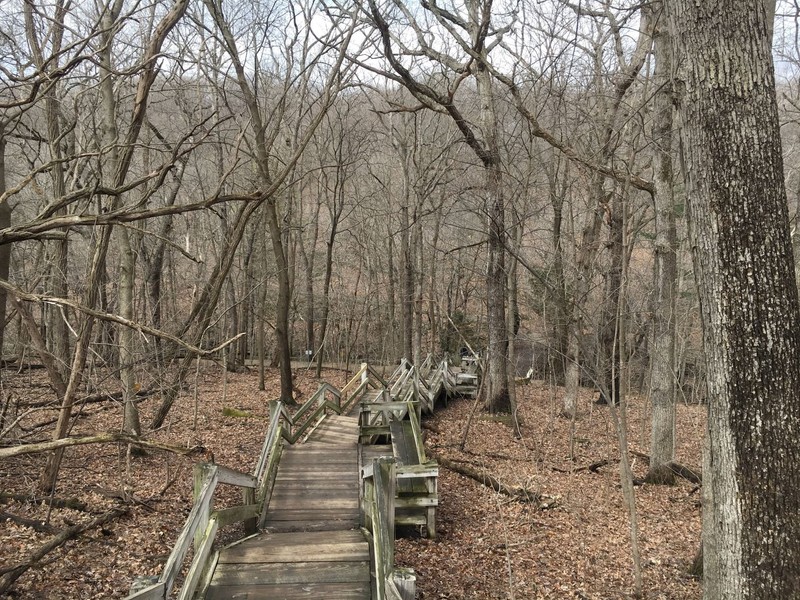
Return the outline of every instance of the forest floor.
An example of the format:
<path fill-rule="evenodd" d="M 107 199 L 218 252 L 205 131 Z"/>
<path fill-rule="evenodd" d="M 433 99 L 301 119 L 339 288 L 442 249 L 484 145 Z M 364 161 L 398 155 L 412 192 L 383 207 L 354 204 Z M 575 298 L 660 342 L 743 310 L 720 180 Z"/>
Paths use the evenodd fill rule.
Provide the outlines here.
<path fill-rule="evenodd" d="M 397 540 L 397 564 L 415 568 L 419 598 L 612 599 L 633 597 L 633 575 L 628 517 L 620 487 L 617 438 L 607 408 L 593 405 L 594 393 L 586 389 L 581 397 L 581 414 L 571 435 L 571 422 L 557 417 L 561 390 L 536 382 L 517 388 L 523 436 L 516 440 L 507 426 L 490 420 L 479 411 L 470 428 L 464 452 L 458 449 L 473 401 L 457 399 L 425 421 L 429 453 L 490 473 L 507 486 L 524 488 L 543 495 L 548 508 L 512 499 L 440 467 L 437 540 L 414 537 Z M 127 510 L 123 516 L 88 531 L 46 555 L 16 581 L 6 596 L 23 600 L 124 598 L 135 576 L 159 574 L 192 504 L 192 465 L 200 458 L 152 450 L 142 457 L 129 457 L 120 444 L 77 446 L 67 450 L 54 499 L 78 499 L 80 508 L 51 508 L 35 490 L 45 461 L 43 455 L 26 455 L 0 461 L 0 494 L 27 496 L 36 501 L 0 500 L 0 576 L 15 566 L 27 563 L 31 555 L 61 531 L 119 506 Z M 198 378 L 197 424 L 194 428 L 195 400 L 190 390 L 180 397 L 164 426 L 148 438 L 181 447 L 202 446 L 218 464 L 252 472 L 266 431 L 268 401 L 278 395 L 278 373 L 269 372 L 265 393 L 257 390 L 257 373 L 229 374 L 225 385 L 219 368 L 206 368 Z M 645 599 L 700 599 L 700 585 L 685 573 L 699 545 L 700 519 L 699 490 L 682 480 L 674 487 L 642 485 L 636 492 Z M 14 401 L 5 423 L 51 397 L 43 371 L 14 372 L 2 371 L 3 393 Z M 678 405 L 677 460 L 699 471 L 705 410 L 701 407 Z M 71 434 L 120 430 L 122 407 L 114 401 L 83 405 Z M 649 407 L 641 397 L 631 397 L 628 414 L 629 448 L 647 453 Z M 48 439 L 57 408 L 37 405 L 14 433 L 26 442 Z M 317 382 L 308 371 L 298 370 L 296 385 L 304 399 L 316 389 Z M 156 394 L 139 402 L 145 427 L 160 402 Z M 330 370 L 322 378 L 340 387 L 345 382 L 344 372 Z M 222 416 L 223 406 L 252 413 L 250 418 Z M 634 475 L 642 477 L 647 464 L 634 456 Z M 224 490 L 220 504 L 238 501 L 235 490 Z M 234 540 L 241 531 L 234 527 L 224 530 L 222 539 Z M 8 517 L 38 521 L 41 532 Z M 594 473 L 586 467 L 602 461 L 609 461 Z"/>

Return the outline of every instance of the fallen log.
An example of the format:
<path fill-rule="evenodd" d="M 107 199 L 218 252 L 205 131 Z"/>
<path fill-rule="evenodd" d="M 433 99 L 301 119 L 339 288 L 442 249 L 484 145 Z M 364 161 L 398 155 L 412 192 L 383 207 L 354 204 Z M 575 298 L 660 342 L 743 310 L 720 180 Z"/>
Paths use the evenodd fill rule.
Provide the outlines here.
<path fill-rule="evenodd" d="M 198 446 L 190 448 L 185 448 L 164 443 L 146 440 L 140 437 L 121 433 L 102 432 L 97 434 L 79 437 L 69 437 L 50 441 L 26 444 L 12 447 L 0 448 L 0 459 L 8 458 L 21 455 L 45 452 L 78 445 L 112 443 L 116 442 L 127 443 L 137 447 L 157 449 L 183 455 L 191 455 L 205 452 L 205 448 Z"/>
<path fill-rule="evenodd" d="M 682 464 L 675 461 L 673 461 L 663 466 L 676 475 L 685 479 L 688 481 L 697 485 L 702 485 L 702 474 Z M 650 465 L 650 456 L 642 452 L 634 450 L 631 450 L 631 454 L 646 461 Z M 644 481 L 648 481 L 646 477 Z"/>
<path fill-rule="evenodd" d="M 74 498 L 68 498 L 64 499 L 50 496 L 31 496 L 23 494 L 4 492 L 0 492 L 0 503 L 12 500 L 17 502 L 37 505 L 42 504 L 46 504 L 55 508 L 66 508 L 76 510 L 83 512 L 89 512 L 85 503 Z"/>
<path fill-rule="evenodd" d="M 29 569 L 37 566 L 47 554 L 63 545 L 68 541 L 80 535 L 84 532 L 118 518 L 127 512 L 127 508 L 119 507 L 106 512 L 99 516 L 89 521 L 75 525 L 63 530 L 40 547 L 28 557 L 25 561 L 12 566 L 0 568 L 0 596 L 4 595 L 14 583 L 20 577 Z"/>
<path fill-rule="evenodd" d="M 584 471 L 588 471 L 594 473 L 598 473 L 599 469 L 612 463 L 612 461 L 608 459 L 597 461 L 589 465 L 577 467 L 573 469 L 563 469 L 555 466 L 551 467 L 551 470 L 561 473 L 567 473 L 567 474 L 580 472 Z"/>
<path fill-rule="evenodd" d="M 40 533 L 47 533 L 52 534 L 56 532 L 55 528 L 41 521 L 27 518 L 0 510 L 0 522 L 10 521 L 35 530 Z"/>
<path fill-rule="evenodd" d="M 522 488 L 513 488 L 505 485 L 490 474 L 486 472 L 441 456 L 434 456 L 435 460 L 442 466 L 449 470 L 472 479 L 500 493 L 522 502 L 538 502 L 542 498 L 541 494 Z"/>

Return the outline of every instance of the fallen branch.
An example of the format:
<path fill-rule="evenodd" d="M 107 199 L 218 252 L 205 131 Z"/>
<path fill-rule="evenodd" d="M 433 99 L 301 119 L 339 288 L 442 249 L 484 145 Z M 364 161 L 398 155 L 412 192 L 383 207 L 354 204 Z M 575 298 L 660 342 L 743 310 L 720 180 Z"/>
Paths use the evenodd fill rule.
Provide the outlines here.
<path fill-rule="evenodd" d="M 101 403 L 109 401 L 121 401 L 123 398 L 123 392 L 119 391 L 114 393 L 101 392 L 85 396 L 76 400 L 76 404 L 86 404 Z M 27 407 L 47 407 L 56 404 L 55 408 L 60 408 L 57 404 L 57 400 L 40 400 L 31 402 L 21 401 L 21 405 Z M 154 388 L 149 388 L 140 390 L 136 392 L 134 401 L 139 402 L 159 391 Z"/>
<path fill-rule="evenodd" d="M 674 474 L 687 480 L 688 481 L 697 485 L 702 485 L 702 475 L 701 473 L 690 468 L 675 461 L 673 461 L 663 465 Z M 631 454 L 646 461 L 650 465 L 650 456 L 637 450 L 630 450 Z"/>
<path fill-rule="evenodd" d="M 81 437 L 70 437 L 44 442 L 34 443 L 0 449 L 0 459 L 8 458 L 21 455 L 45 452 L 78 445 L 96 444 L 120 442 L 140 447 L 157 449 L 183 455 L 190 455 L 206 451 L 200 446 L 185 448 L 148 440 L 136 436 L 120 433 L 112 433 L 107 432 Z"/>
<path fill-rule="evenodd" d="M 29 569 L 38 565 L 47 554 L 88 530 L 104 524 L 117 518 L 126 513 L 128 509 L 119 507 L 111 510 L 87 522 L 75 525 L 62 531 L 36 550 L 26 561 L 13 566 L 0 568 L 0 596 L 4 595 L 14 583 L 18 579 Z"/>
<path fill-rule="evenodd" d="M 617 461 L 612 461 L 608 459 L 604 459 L 593 463 L 589 465 L 574 468 L 570 470 L 557 467 L 551 467 L 551 470 L 561 473 L 573 473 L 587 471 L 594 473 L 598 473 L 599 469 L 612 463 Z"/>
<path fill-rule="evenodd" d="M 52 534 L 56 532 L 56 529 L 49 525 L 41 521 L 27 518 L 0 510 L 0 522 L 11 521 L 20 525 L 31 528 L 40 533 L 47 533 Z"/>
<path fill-rule="evenodd" d="M 454 472 L 470 478 L 500 493 L 508 496 L 522 502 L 537 502 L 541 500 L 541 494 L 522 488 L 512 488 L 507 486 L 485 471 L 473 468 L 465 464 L 458 463 L 453 460 L 438 456 L 434 457 L 440 465 Z"/>
<path fill-rule="evenodd" d="M 83 512 L 89 512 L 86 504 L 74 498 L 61 499 L 61 498 L 46 496 L 30 496 L 22 494 L 4 492 L 0 492 L 0 502 L 11 500 L 22 503 L 26 503 L 35 505 L 46 504 L 55 508 L 66 508 Z"/>
<path fill-rule="evenodd" d="M 672 472 L 688 481 L 697 485 L 702 485 L 702 475 L 686 466 L 676 462 L 671 462 L 666 465 Z"/>

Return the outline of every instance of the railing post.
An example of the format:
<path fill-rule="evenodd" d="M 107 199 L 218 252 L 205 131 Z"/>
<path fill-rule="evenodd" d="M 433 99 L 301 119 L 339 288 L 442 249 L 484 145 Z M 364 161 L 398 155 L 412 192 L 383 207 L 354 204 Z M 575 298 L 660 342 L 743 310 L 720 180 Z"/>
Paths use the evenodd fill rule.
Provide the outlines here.
<path fill-rule="evenodd" d="M 193 500 L 196 504 L 199 498 L 205 482 L 210 471 L 213 469 L 214 465 L 207 463 L 199 463 L 194 466 L 193 473 Z M 194 547 L 196 552 L 202 540 L 213 508 L 213 497 L 201 514 L 200 522 L 194 535 Z"/>
<path fill-rule="evenodd" d="M 242 490 L 242 501 L 244 506 L 252 505 L 256 503 L 256 489 L 244 487 Z M 244 530 L 246 535 L 250 535 L 256 532 L 257 528 L 257 517 L 254 517 L 243 521 Z"/>

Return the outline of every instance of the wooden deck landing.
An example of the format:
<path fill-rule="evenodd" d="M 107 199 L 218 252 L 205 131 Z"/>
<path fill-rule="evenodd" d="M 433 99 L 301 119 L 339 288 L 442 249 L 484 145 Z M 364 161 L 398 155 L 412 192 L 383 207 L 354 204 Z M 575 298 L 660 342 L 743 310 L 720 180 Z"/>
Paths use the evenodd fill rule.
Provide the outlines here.
<path fill-rule="evenodd" d="M 358 600 L 371 598 L 368 543 L 359 529 L 358 419 L 354 417 L 331 416 L 311 435 L 306 443 L 284 448 L 265 525 L 265 532 L 244 540 L 221 551 L 206 599 L 277 599 L 322 598 L 334 600 Z"/>

